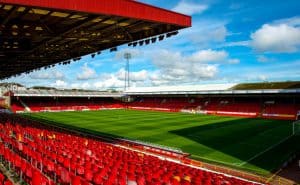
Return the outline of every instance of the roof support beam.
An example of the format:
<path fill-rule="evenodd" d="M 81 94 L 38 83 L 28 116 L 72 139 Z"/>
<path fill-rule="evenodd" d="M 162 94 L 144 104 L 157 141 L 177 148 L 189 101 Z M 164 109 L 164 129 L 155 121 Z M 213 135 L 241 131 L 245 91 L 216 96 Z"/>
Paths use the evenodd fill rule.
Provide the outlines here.
<path fill-rule="evenodd" d="M 72 32 L 82 27 L 88 23 L 92 20 L 98 17 L 99 16 L 93 16 L 93 17 L 86 20 L 83 20 L 78 23 L 78 25 L 61 33 L 57 36 L 48 40 L 43 42 L 36 47 L 29 51 L 28 53 L 31 53 L 39 49 L 45 45 L 50 44 L 55 41 L 61 38 L 67 34 Z"/>
<path fill-rule="evenodd" d="M 7 15 L 2 21 L 0 24 L 1 25 L 5 25 L 15 13 L 17 11 L 17 7 L 14 6 L 11 10 L 10 9 Z"/>

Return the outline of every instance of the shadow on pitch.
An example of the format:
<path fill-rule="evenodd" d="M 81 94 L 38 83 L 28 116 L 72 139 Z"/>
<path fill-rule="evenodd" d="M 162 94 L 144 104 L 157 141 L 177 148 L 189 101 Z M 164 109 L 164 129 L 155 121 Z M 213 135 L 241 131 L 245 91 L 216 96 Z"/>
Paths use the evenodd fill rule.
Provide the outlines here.
<path fill-rule="evenodd" d="M 294 154 L 300 147 L 296 148 L 293 143 L 297 142 L 290 139 L 276 147 L 260 155 L 256 156 L 258 154 L 274 144 L 274 133 L 268 131 L 276 128 L 280 131 L 288 122 L 269 120 L 262 120 L 256 119 L 257 121 L 253 119 L 241 118 L 241 119 L 226 121 L 210 124 L 169 131 L 172 133 L 196 142 L 202 145 L 204 145 L 212 149 L 202 157 L 206 157 L 208 156 L 219 161 L 226 161 L 221 154 L 211 153 L 215 150 L 222 153 L 241 160 L 243 162 L 232 164 L 232 167 L 237 167 L 243 169 L 250 164 L 252 167 L 255 166 L 261 169 L 269 171 L 273 171 L 281 166 L 288 157 L 288 153 L 282 151 L 288 151 Z M 265 135 L 260 133 L 268 133 Z"/>

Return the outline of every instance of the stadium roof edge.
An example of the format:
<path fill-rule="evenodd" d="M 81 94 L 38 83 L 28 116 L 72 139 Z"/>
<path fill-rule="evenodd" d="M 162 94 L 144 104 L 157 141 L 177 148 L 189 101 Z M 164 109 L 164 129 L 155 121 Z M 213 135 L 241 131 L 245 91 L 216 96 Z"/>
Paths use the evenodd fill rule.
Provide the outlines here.
<path fill-rule="evenodd" d="M 89 55 L 93 58 L 104 50 L 117 51 L 117 47 L 124 44 L 128 44 L 128 47 L 133 47 L 151 44 L 158 42 L 177 35 L 181 29 L 191 27 L 192 22 L 190 16 L 131 0 L 31 0 L 0 0 L 0 30 L 1 36 L 0 45 L 3 49 L 0 52 L 0 80 L 19 75 L 23 73 L 27 74 L 36 70 L 52 68 L 56 65 L 66 65 L 80 60 L 82 56 Z"/>
<path fill-rule="evenodd" d="M 107 14 L 111 15 L 128 17 L 129 18 L 142 19 L 150 21 L 166 23 L 174 24 L 180 26 L 187 27 L 191 27 L 191 16 L 186 15 L 154 6 L 140 2 L 132 0 L 77 0 L 40 0 L 0 0 L 0 3 L 3 3 L 17 5 L 30 6 L 44 8 L 49 8 L 61 10 L 70 10 L 74 11 L 90 13 L 99 14 Z"/>
<path fill-rule="evenodd" d="M 237 85 L 236 83 L 226 83 L 224 84 L 207 84 L 189 85 L 185 85 L 179 86 L 181 85 L 173 86 L 163 86 L 145 87 L 130 87 L 126 92 L 126 93 L 143 92 L 161 92 L 165 91 L 169 92 L 176 91 L 203 91 L 222 90 L 228 90 L 233 87 Z"/>
<path fill-rule="evenodd" d="M 125 95 L 171 95 L 232 95 L 251 94 L 258 94 L 256 95 L 263 94 L 291 94 L 289 93 L 296 94 L 300 93 L 300 89 L 261 89 L 257 90 L 220 90 L 200 91 L 167 91 L 147 92 L 125 92 Z"/>
<path fill-rule="evenodd" d="M 273 94 L 300 94 L 300 89 L 267 89 L 261 90 L 221 90 L 199 91 L 179 91 L 145 92 L 136 92 L 114 93 L 92 92 L 75 92 L 53 91 L 27 91 L 29 90 L 23 91 L 10 91 L 4 94 L 5 96 L 26 97 L 115 97 L 115 98 L 127 96 L 133 96 L 156 95 L 250 95 Z"/>

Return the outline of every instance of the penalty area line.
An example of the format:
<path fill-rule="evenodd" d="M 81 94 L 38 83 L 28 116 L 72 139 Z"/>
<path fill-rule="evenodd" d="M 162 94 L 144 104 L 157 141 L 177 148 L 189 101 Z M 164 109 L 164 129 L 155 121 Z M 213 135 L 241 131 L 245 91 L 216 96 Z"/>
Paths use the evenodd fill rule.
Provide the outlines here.
<path fill-rule="evenodd" d="M 272 149 L 284 142 L 291 138 L 293 135 L 291 135 L 287 137 L 277 143 L 276 143 L 273 145 L 267 148 L 261 152 L 258 153 L 252 157 L 245 161 L 239 164 L 241 165 L 238 166 L 242 166 L 256 158 Z"/>
<path fill-rule="evenodd" d="M 196 157 L 200 159 L 202 159 L 208 161 L 217 163 L 221 164 L 225 164 L 226 165 L 239 167 L 241 163 L 242 162 L 231 163 L 223 161 L 217 160 L 211 158 L 203 157 L 205 156 L 193 155 Z M 201 138 L 199 136 L 191 134 L 189 134 L 189 136 L 197 138 Z"/>

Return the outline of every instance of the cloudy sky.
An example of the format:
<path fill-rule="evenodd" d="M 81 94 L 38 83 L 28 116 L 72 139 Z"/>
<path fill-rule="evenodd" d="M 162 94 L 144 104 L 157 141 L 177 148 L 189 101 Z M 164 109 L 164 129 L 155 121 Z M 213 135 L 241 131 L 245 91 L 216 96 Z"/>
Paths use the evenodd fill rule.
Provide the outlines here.
<path fill-rule="evenodd" d="M 123 56 L 125 52 L 131 52 L 133 57 L 130 63 L 131 86 L 153 86 L 182 85 L 249 82 L 274 81 L 300 80 L 300 0 L 243 0 L 174 0 L 170 1 L 164 0 L 140 0 L 146 3 L 187 14 L 192 16 L 193 22 L 193 27 L 183 30 L 176 36 L 151 45 L 131 48 L 126 45 L 119 47 L 117 52 L 112 53 L 106 51 L 92 59 L 91 56 L 85 56 L 81 60 L 66 66 L 59 66 L 7 80 L 21 83 L 29 87 L 38 85 L 62 88 L 78 88 L 93 89 L 122 88 L 124 84 L 124 69 L 125 63 Z"/>

